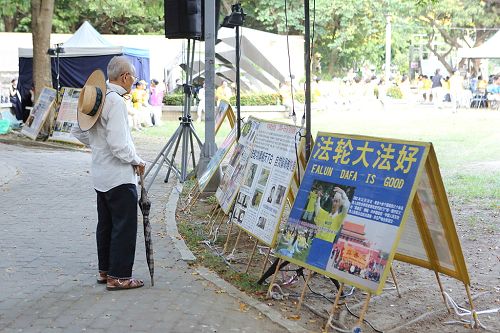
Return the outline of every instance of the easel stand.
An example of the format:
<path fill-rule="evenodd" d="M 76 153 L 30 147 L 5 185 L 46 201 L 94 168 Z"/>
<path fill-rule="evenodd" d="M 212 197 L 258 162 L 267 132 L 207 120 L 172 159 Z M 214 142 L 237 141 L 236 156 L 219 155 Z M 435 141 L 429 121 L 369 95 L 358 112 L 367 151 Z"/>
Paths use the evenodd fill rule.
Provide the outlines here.
<path fill-rule="evenodd" d="M 174 170 L 174 172 L 182 184 L 187 178 L 188 156 L 191 156 L 193 169 L 196 165 L 194 148 L 193 135 L 196 140 L 201 150 L 202 142 L 196 133 L 193 125 L 190 113 L 193 91 L 193 86 L 191 85 L 193 74 L 192 66 L 194 61 L 195 40 L 188 39 L 186 69 L 186 82 L 183 86 L 184 97 L 183 112 L 182 118 L 179 116 L 180 124 L 175 132 L 162 149 L 152 164 L 146 169 L 145 178 L 155 168 L 154 174 L 150 178 L 146 185 L 146 189 L 150 188 L 163 165 L 166 164 L 168 170 L 164 182 L 168 182 L 171 170 Z M 181 142 L 181 165 L 180 169 L 175 166 L 175 158 Z"/>
<path fill-rule="evenodd" d="M 199 190 L 199 187 L 197 182 L 196 184 L 190 191 L 187 196 L 187 202 L 185 206 L 180 210 L 183 212 L 189 212 L 191 207 L 195 204 L 199 197 L 201 193 L 201 190 Z"/>

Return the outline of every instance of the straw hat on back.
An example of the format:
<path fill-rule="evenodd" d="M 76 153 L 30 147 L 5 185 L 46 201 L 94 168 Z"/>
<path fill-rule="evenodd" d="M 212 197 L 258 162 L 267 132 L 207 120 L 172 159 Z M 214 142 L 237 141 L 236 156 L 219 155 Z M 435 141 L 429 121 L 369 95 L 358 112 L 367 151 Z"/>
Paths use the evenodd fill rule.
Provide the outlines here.
<path fill-rule="evenodd" d="M 77 118 L 79 127 L 82 131 L 86 131 L 93 127 L 100 115 L 103 107 L 106 94 L 106 87 L 105 76 L 102 70 L 97 69 L 89 76 L 79 96 L 77 111 Z"/>

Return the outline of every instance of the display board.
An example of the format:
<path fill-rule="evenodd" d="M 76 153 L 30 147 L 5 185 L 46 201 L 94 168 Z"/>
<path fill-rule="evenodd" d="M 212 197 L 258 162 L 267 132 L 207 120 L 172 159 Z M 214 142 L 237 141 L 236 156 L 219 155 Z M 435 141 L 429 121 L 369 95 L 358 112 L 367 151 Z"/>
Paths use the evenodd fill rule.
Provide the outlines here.
<path fill-rule="evenodd" d="M 50 88 L 44 87 L 28 117 L 23 127 L 22 128 L 21 133 L 34 140 L 35 140 L 40 132 L 42 127 L 48 116 L 55 100 L 56 96 L 56 90 Z"/>
<path fill-rule="evenodd" d="M 412 206 L 413 210 L 409 216 L 396 253 L 395 259 L 426 268 L 445 274 L 463 282 L 464 284 L 469 285 L 470 281 L 467 269 L 447 198 L 433 146 L 431 145 L 420 182 Z"/>
<path fill-rule="evenodd" d="M 242 126 L 240 138 L 232 154 L 221 181 L 216 191 L 216 198 L 224 213 L 229 214 L 234 200 L 243 180 L 244 173 L 246 169 L 247 163 L 250 156 L 257 129 L 260 125 L 260 121 L 254 117 L 249 117 L 248 121 Z"/>
<path fill-rule="evenodd" d="M 62 90 L 62 100 L 57 111 L 57 115 L 53 131 L 48 140 L 59 141 L 81 144 L 71 133 L 71 128 L 74 126 L 78 126 L 77 117 L 77 112 L 78 100 L 81 89 L 79 88 L 72 88 L 64 87 Z"/>
<path fill-rule="evenodd" d="M 243 182 L 236 197 L 236 202 L 231 217 L 231 221 L 266 245 L 271 246 L 275 243 L 276 236 L 290 186 L 297 165 L 296 156 L 300 138 L 298 127 L 290 125 L 265 121 L 261 121 L 260 125 L 257 129 L 253 146 L 243 178 Z"/>
<path fill-rule="evenodd" d="M 236 127 L 234 127 L 223 142 L 219 147 L 217 151 L 211 159 L 206 168 L 204 172 L 198 178 L 198 184 L 200 192 L 203 192 L 205 188 L 219 168 L 223 160 L 236 140 Z"/>
<path fill-rule="evenodd" d="M 411 209 L 411 205 L 430 145 L 426 143 L 339 134 L 319 133 L 317 138 L 295 201 L 288 220 L 280 235 L 276 250 L 278 257 L 370 292 L 379 294 L 382 290 L 406 219 Z"/>
<path fill-rule="evenodd" d="M 231 128 L 235 127 L 236 118 L 233 111 L 231 106 L 228 102 L 224 100 L 220 100 L 218 105 L 215 111 L 215 133 L 217 133 L 223 122 L 226 116 L 228 120 L 231 127 Z"/>

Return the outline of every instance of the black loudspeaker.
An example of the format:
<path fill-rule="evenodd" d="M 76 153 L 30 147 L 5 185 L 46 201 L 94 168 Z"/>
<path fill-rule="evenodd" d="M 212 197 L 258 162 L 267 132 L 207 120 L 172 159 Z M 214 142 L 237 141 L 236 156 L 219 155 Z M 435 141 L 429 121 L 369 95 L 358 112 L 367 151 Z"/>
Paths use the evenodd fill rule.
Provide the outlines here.
<path fill-rule="evenodd" d="M 191 39 L 204 40 L 204 4 L 205 0 L 164 0 L 165 37 L 172 39 Z M 220 0 L 216 0 L 216 30 L 218 30 L 219 24 Z"/>

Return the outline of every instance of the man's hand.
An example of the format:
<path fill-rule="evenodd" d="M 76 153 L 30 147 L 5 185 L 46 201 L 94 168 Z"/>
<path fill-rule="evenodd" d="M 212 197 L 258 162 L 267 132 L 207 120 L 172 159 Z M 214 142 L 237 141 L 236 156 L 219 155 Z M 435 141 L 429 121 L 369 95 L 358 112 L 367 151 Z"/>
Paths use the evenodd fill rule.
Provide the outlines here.
<path fill-rule="evenodd" d="M 145 170 L 145 163 L 140 163 L 142 164 L 136 165 L 133 166 L 135 171 L 138 176 L 141 176 L 139 175 L 144 174 Z"/>

